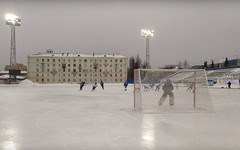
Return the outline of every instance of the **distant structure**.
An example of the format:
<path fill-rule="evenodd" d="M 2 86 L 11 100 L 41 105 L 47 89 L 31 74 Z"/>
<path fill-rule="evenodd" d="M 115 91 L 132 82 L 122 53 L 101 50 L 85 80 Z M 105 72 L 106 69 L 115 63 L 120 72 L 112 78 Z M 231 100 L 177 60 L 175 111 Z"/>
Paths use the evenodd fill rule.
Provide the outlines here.
<path fill-rule="evenodd" d="M 21 18 L 20 18 L 17 16 L 13 14 L 7 14 L 5 15 L 6 23 L 6 24 L 11 26 L 11 41 L 10 58 L 10 67 L 9 71 L 10 81 L 9 79 L 10 83 L 12 80 L 15 81 L 16 81 L 16 76 L 21 74 L 20 70 L 17 69 L 16 60 L 16 39 L 15 30 L 15 26 L 20 26 L 21 24 Z"/>
<path fill-rule="evenodd" d="M 23 71 L 27 71 L 27 66 L 24 66 L 26 65 L 16 63 L 16 68 L 19 70 Z M 10 65 L 6 65 L 4 68 L 4 71 L 8 71 L 12 68 L 11 67 Z"/>
<path fill-rule="evenodd" d="M 204 67 L 204 65 L 197 65 L 190 67 L 193 69 L 208 69 L 206 70 L 211 69 L 209 70 L 216 68 L 214 69 L 221 68 L 229 68 L 236 67 L 240 66 L 240 58 L 236 58 L 238 59 L 234 59 L 228 60 L 228 61 L 227 65 L 228 64 L 226 67 L 226 63 L 225 61 L 218 63 L 210 64 L 212 63 L 208 64 L 207 63 L 207 67 Z"/>
<path fill-rule="evenodd" d="M 47 52 L 30 55 L 28 57 L 28 73 L 27 77 L 32 81 L 38 83 L 78 83 L 83 81 L 87 83 L 100 82 L 101 80 L 107 83 L 119 83 L 127 81 L 127 57 L 113 53 L 112 55 L 104 54 L 101 55 L 93 53 L 92 55 L 88 54 L 59 53 L 55 53 L 50 48 Z"/>
<path fill-rule="evenodd" d="M 145 62 L 146 64 L 146 68 L 149 69 L 150 67 L 150 48 L 149 41 L 151 37 L 153 37 L 154 30 L 144 29 L 141 30 L 141 35 L 146 38 L 146 58 Z"/>

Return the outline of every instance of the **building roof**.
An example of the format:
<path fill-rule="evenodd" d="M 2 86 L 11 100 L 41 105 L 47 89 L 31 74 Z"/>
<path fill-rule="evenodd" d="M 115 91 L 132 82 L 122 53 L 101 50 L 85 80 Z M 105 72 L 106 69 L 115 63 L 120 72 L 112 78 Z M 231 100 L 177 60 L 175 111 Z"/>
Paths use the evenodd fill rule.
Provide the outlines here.
<path fill-rule="evenodd" d="M 91 57 L 98 58 L 106 57 L 109 58 L 127 58 L 126 56 L 120 55 L 113 53 L 112 55 L 108 54 L 85 54 L 73 53 L 75 54 L 71 53 L 55 53 L 47 51 L 48 52 L 43 53 L 39 53 L 30 55 L 27 57 L 78 57 L 82 58 L 80 57 L 84 58 L 88 57 L 91 58 L 89 57 L 93 58 Z"/>

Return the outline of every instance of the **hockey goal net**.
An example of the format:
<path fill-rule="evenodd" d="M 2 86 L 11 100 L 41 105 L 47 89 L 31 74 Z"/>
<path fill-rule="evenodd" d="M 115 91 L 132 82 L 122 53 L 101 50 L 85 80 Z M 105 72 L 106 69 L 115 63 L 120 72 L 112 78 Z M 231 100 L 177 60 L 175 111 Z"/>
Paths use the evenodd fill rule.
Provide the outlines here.
<path fill-rule="evenodd" d="M 139 111 L 145 113 L 160 113 L 183 112 L 210 112 L 214 110 L 210 95 L 205 69 L 183 69 L 179 70 L 161 69 L 136 69 L 134 72 L 134 110 Z"/>

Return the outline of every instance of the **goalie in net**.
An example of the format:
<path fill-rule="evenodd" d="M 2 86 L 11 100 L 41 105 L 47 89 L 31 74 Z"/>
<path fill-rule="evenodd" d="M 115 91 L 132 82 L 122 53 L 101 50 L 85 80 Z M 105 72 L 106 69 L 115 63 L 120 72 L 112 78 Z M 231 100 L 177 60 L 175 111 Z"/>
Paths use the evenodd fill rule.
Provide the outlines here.
<path fill-rule="evenodd" d="M 144 113 L 158 113 L 181 112 L 199 112 L 206 111 L 210 112 L 214 110 L 209 90 L 208 85 L 206 74 L 204 69 L 186 69 L 180 70 L 158 69 L 136 69 L 134 72 L 134 111 L 140 111 Z"/>

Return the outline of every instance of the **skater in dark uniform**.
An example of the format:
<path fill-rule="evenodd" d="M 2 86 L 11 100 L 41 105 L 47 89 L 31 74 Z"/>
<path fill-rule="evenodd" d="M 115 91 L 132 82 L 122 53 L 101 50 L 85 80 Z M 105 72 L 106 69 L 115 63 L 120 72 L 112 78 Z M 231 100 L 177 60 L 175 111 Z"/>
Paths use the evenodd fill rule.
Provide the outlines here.
<path fill-rule="evenodd" d="M 81 82 L 80 85 L 80 91 L 81 91 L 85 84 L 85 82 Z"/>
<path fill-rule="evenodd" d="M 96 89 L 97 85 L 96 81 L 92 86 L 92 91 L 94 91 Z"/>
<path fill-rule="evenodd" d="M 231 82 L 230 81 L 226 84 L 228 84 L 228 88 L 231 88 Z"/>
<path fill-rule="evenodd" d="M 104 90 L 104 84 L 102 80 L 101 80 L 100 84 L 103 90 Z"/>
<path fill-rule="evenodd" d="M 163 85 L 162 89 L 164 92 L 162 96 L 159 101 L 159 105 L 161 106 L 169 94 L 169 99 L 170 97 L 169 101 L 169 105 L 172 106 L 174 105 L 174 97 L 173 92 L 172 92 L 174 88 L 173 89 L 173 85 L 170 79 L 167 79 L 166 83 Z"/>
<path fill-rule="evenodd" d="M 125 90 L 123 91 L 127 91 L 128 82 L 126 81 L 124 84 Z"/>

